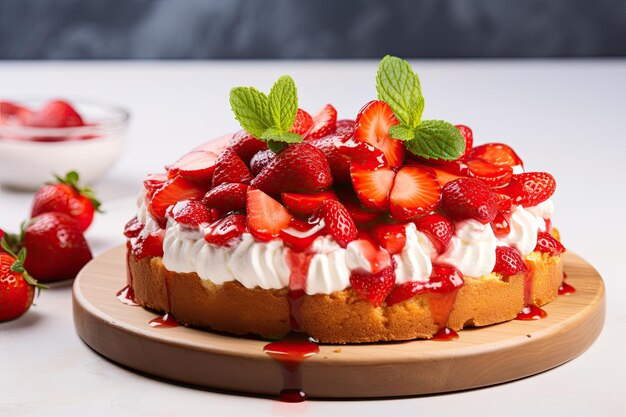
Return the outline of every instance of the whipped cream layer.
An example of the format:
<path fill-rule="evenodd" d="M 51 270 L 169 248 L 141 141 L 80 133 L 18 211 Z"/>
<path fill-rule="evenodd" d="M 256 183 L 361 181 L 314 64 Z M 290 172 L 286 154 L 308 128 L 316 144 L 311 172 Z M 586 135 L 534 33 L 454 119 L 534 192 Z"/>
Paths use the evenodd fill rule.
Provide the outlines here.
<path fill-rule="evenodd" d="M 395 266 L 396 284 L 414 281 L 427 282 L 431 274 L 433 262 L 451 265 L 458 269 L 465 277 L 474 278 L 489 274 L 495 265 L 495 246 L 511 246 L 517 248 L 525 257 L 535 249 L 537 238 L 537 231 L 546 229 L 546 220 L 553 216 L 554 204 L 548 200 L 536 206 L 525 208 L 519 206 L 513 207 L 510 222 L 511 233 L 503 239 L 496 238 L 489 224 L 485 225 L 473 220 L 455 222 L 455 233 L 446 251 L 438 256 L 429 238 L 412 223 L 406 225 L 406 242 L 402 251 L 392 256 Z M 163 263 L 168 270 L 181 273 L 195 272 L 203 280 L 209 280 L 218 285 L 232 281 L 238 281 L 247 288 L 278 289 L 289 287 L 291 273 L 287 259 L 289 250 L 280 239 L 265 242 L 257 241 L 251 234 L 245 233 L 228 246 L 221 246 L 210 244 L 204 240 L 204 230 L 190 229 L 168 219 L 164 241 Z M 353 271 L 372 272 L 370 263 L 354 242 L 343 248 L 329 236 L 317 237 L 310 248 L 311 256 L 304 290 L 308 294 L 328 294 L 351 287 L 350 276 Z M 138 220 L 145 225 L 142 234 L 148 234 L 159 229 L 158 224 L 148 212 L 145 203 L 145 189 L 138 197 Z"/>

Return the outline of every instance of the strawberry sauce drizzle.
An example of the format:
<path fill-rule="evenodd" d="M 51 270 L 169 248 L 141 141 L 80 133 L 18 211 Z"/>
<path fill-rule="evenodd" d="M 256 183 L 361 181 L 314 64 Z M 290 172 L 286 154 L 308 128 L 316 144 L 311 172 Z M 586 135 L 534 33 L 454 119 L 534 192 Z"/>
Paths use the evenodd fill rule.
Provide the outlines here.
<path fill-rule="evenodd" d="M 558 294 L 561 295 L 567 295 L 572 294 L 576 292 L 576 289 L 572 286 L 571 285 L 566 283 L 565 281 L 567 277 L 567 273 L 563 273 L 563 280 L 561 285 L 558 290 Z"/>
<path fill-rule="evenodd" d="M 516 320 L 538 320 L 547 317 L 547 312 L 535 305 L 531 304 L 524 307 L 522 311 L 516 316 Z"/>
<path fill-rule="evenodd" d="M 178 327 L 179 325 L 178 323 L 172 315 L 166 312 L 162 317 L 158 317 L 153 319 L 149 321 L 148 326 L 155 328 L 169 328 Z"/>
<path fill-rule="evenodd" d="M 457 332 L 447 327 L 442 327 L 433 337 L 431 340 L 438 341 L 450 341 L 455 340 L 459 338 L 459 336 Z"/>
<path fill-rule="evenodd" d="M 527 263 L 528 271 L 524 275 L 524 298 L 525 306 L 520 313 L 516 316 L 515 320 L 538 320 L 547 317 L 547 312 L 534 304 L 532 292 L 533 280 L 535 269 L 535 265 L 531 262 Z"/>
<path fill-rule="evenodd" d="M 430 308 L 434 323 L 439 327 L 438 332 L 433 336 L 432 340 L 441 341 L 451 341 L 460 338 L 457 332 L 447 327 L 447 323 L 451 312 L 455 302 L 458 290 L 455 290 L 451 292 L 439 292 L 435 289 L 431 289 L 428 294 Z"/>
<path fill-rule="evenodd" d="M 131 306 L 140 306 L 136 301 L 134 291 L 132 287 L 132 275 L 130 269 L 130 256 L 131 246 L 130 241 L 127 241 L 126 264 L 127 285 L 116 293 L 116 298 L 121 302 L 126 305 Z"/>

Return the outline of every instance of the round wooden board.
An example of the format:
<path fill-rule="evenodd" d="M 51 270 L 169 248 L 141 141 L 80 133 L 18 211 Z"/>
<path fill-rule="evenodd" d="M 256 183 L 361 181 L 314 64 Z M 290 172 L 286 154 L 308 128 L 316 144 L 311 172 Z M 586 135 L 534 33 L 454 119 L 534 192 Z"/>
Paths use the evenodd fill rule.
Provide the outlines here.
<path fill-rule="evenodd" d="M 576 293 L 558 298 L 544 307 L 549 317 L 534 321 L 513 321 L 486 327 L 459 331 L 460 338 L 454 341 L 418 341 L 353 345 L 320 345 L 320 353 L 304 361 L 301 368 L 303 389 L 310 397 L 340 398 L 404 396 L 435 393 L 475 388 L 518 379 L 550 369 L 570 360 L 585 351 L 598 336 L 603 326 L 605 313 L 604 284 L 596 270 L 577 255 L 567 253 L 564 266 L 568 277 L 567 282 L 576 288 Z M 91 348 L 108 358 L 123 365 L 154 376 L 203 387 L 259 394 L 276 395 L 282 388 L 281 365 L 263 352 L 264 341 L 236 337 L 183 327 L 153 328 L 147 324 L 156 314 L 143 308 L 123 305 L 115 295 L 126 284 L 125 247 L 121 246 L 110 250 L 90 262 L 76 278 L 73 289 L 74 320 L 78 334 Z"/>

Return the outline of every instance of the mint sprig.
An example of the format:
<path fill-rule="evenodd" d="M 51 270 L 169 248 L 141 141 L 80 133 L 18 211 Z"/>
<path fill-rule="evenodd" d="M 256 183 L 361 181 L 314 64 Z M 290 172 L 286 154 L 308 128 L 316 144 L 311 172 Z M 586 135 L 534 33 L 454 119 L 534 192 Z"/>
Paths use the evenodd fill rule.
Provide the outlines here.
<path fill-rule="evenodd" d="M 230 93 L 230 104 L 236 118 L 244 129 L 255 137 L 268 143 L 268 147 L 277 153 L 289 144 L 301 142 L 303 136 L 290 132 L 295 120 L 298 108 L 297 88 L 292 78 L 286 75 L 279 78 L 271 89 L 269 95 L 264 94 L 253 87 L 237 87 L 232 89 Z"/>
<path fill-rule="evenodd" d="M 388 134 L 393 138 L 405 141 L 406 148 L 415 155 L 429 159 L 453 160 L 459 158 L 465 152 L 465 141 L 461 133 L 453 124 L 440 120 L 421 121 L 425 103 L 418 75 L 414 73 L 409 63 L 397 57 L 387 55 L 381 60 L 376 77 L 378 98 L 387 103 L 400 123 L 391 127 Z"/>

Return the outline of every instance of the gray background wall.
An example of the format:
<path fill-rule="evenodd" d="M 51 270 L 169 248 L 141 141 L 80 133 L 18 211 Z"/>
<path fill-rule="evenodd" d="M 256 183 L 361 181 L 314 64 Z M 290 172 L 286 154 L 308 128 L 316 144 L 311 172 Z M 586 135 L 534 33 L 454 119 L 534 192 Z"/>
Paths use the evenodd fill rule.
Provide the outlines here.
<path fill-rule="evenodd" d="M 578 57 L 626 55 L 626 0 L 423 0 L 419 1 L 331 0 L 0 0 L 0 59 L 113 59 L 136 58 L 160 59 L 252 58 L 376 58 L 388 53 L 409 57 Z"/>

